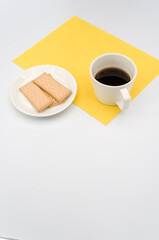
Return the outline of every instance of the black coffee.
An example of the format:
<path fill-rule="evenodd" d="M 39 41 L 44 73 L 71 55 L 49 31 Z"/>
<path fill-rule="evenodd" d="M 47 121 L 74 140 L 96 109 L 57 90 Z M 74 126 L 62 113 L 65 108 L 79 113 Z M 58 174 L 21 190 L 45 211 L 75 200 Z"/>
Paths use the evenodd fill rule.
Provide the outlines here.
<path fill-rule="evenodd" d="M 130 81 L 130 77 L 128 73 L 123 70 L 119 69 L 120 68 L 116 68 L 110 67 L 112 68 L 106 68 L 101 70 L 95 75 L 95 79 L 101 83 L 107 85 L 113 86 L 117 86 L 125 84 L 129 82 Z"/>

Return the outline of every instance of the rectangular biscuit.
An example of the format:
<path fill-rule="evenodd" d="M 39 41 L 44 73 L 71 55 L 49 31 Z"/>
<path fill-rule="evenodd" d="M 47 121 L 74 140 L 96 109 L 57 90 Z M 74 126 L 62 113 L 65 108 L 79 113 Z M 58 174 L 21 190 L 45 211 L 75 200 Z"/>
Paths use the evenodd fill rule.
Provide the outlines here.
<path fill-rule="evenodd" d="M 45 95 L 50 97 L 52 101 L 52 103 L 49 107 L 49 108 L 55 106 L 59 104 L 60 103 L 56 100 L 50 95 L 44 91 L 39 87 L 45 94 Z M 32 82 L 34 83 L 33 80 Z M 35 85 L 36 85 L 36 84 L 35 83 Z"/>
<path fill-rule="evenodd" d="M 54 79 L 51 74 L 48 74 L 45 72 L 39 76 L 35 79 L 33 80 L 36 85 L 37 85 L 46 92 L 50 95 L 59 103 L 64 102 L 67 97 L 72 93 L 72 91 L 65 87 Z"/>
<path fill-rule="evenodd" d="M 50 96 L 52 99 L 52 103 L 49 107 L 49 108 L 57 105 L 61 103 L 59 102 Z"/>
<path fill-rule="evenodd" d="M 23 86 L 19 89 L 29 101 L 34 107 L 38 112 L 40 112 L 48 107 L 53 104 L 52 98 L 41 89 L 35 84 L 31 81 Z"/>

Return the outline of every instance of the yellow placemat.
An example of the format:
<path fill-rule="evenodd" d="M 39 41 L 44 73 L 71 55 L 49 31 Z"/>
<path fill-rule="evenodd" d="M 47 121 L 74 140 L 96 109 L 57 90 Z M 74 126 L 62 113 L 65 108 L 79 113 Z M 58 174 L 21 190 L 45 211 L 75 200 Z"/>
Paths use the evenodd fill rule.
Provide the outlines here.
<path fill-rule="evenodd" d="M 131 96 L 133 100 L 159 73 L 159 60 L 147 54 L 123 41 L 106 32 L 75 16 L 51 33 L 35 45 L 14 60 L 13 62 L 25 69 L 38 65 L 48 64 L 61 66 L 71 72 L 77 81 L 78 92 L 73 104 L 75 104 L 101 122 L 107 125 L 120 111 L 117 106 L 107 106 L 102 104 L 96 100 L 93 89 L 89 73 L 89 68 L 92 61 L 98 56 L 107 53 L 120 53 L 126 55 L 134 61 L 137 67 L 138 73 L 135 82 L 131 91 Z"/>

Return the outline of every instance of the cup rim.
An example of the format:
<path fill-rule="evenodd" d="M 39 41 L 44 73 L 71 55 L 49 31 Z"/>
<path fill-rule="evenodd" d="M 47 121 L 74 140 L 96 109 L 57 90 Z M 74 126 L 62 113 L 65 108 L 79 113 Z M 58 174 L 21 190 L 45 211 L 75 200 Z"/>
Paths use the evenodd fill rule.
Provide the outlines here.
<path fill-rule="evenodd" d="M 128 85 L 133 82 L 137 75 L 137 69 L 136 64 L 131 60 L 133 59 L 131 59 L 125 55 L 118 53 L 107 53 L 102 55 L 101 55 L 95 58 L 92 62 L 90 66 L 90 74 L 93 80 L 99 84 L 100 85 L 105 87 L 114 88 L 119 88 L 124 87 Z M 95 62 L 99 59 L 104 56 L 108 56 L 109 55 L 120 55 L 120 56 L 125 58 L 126 59 L 131 62 L 134 67 L 135 71 L 135 73 L 132 79 L 127 83 L 121 85 L 115 86 L 108 85 L 101 83 L 95 79 L 95 78 L 92 73 L 92 67 Z"/>

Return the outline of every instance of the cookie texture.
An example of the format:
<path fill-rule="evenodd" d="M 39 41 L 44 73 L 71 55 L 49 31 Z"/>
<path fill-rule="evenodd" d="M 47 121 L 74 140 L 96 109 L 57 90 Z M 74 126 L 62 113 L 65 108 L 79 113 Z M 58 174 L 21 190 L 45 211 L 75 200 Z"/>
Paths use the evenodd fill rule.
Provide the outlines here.
<path fill-rule="evenodd" d="M 67 97 L 72 93 L 72 91 L 65 87 L 54 79 L 51 74 L 48 74 L 45 72 L 39 76 L 35 79 L 32 81 L 43 90 L 50 95 L 59 103 L 60 103 L 64 102 Z"/>
<path fill-rule="evenodd" d="M 23 94 L 29 101 L 34 107 L 38 112 L 40 112 L 42 111 L 53 104 L 55 104 L 54 103 L 51 97 L 47 94 L 32 81 L 23 86 L 19 89 Z"/>

